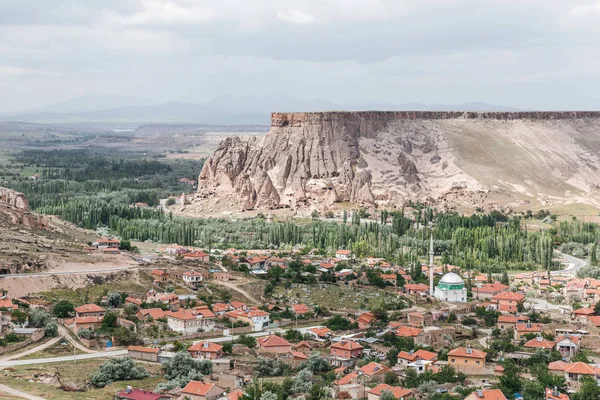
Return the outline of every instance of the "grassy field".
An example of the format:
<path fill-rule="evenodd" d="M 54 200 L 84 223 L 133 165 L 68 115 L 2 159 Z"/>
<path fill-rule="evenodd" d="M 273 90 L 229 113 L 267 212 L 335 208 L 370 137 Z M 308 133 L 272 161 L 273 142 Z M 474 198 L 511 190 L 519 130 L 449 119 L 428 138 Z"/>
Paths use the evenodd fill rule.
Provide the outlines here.
<path fill-rule="evenodd" d="M 85 354 L 84 352 L 76 348 L 74 353 L 73 346 L 69 343 L 61 344 L 60 342 L 52 346 L 41 351 L 24 356 L 18 359 L 26 359 L 49 358 L 60 357 L 65 356 L 69 356 L 75 354 Z"/>
<path fill-rule="evenodd" d="M 130 385 L 137 388 L 145 388 L 151 390 L 164 379 L 159 375 L 161 367 L 146 363 L 142 364 L 152 376 L 143 380 L 116 382 L 102 389 L 90 388 L 82 392 L 67 392 L 48 384 L 28 381 L 37 374 L 50 374 L 59 373 L 61 381 L 66 384 L 71 383 L 81 387 L 86 387 L 89 380 L 93 374 L 103 362 L 102 360 L 84 360 L 78 362 L 60 363 L 37 366 L 17 366 L 9 370 L 9 376 L 0 376 L 0 383 L 21 391 L 50 400 L 64 399 L 69 400 L 73 399 L 100 400 L 113 398 L 114 394 Z"/>
<path fill-rule="evenodd" d="M 149 274 L 140 271 L 138 279 L 121 279 L 102 283 L 101 281 L 94 285 L 75 290 L 66 288 L 62 289 L 55 289 L 51 291 L 41 293 L 44 297 L 50 301 L 67 300 L 76 305 L 85 304 L 91 302 L 95 302 L 111 291 L 116 291 L 130 293 L 145 293 L 152 285 L 153 280 Z"/>
<path fill-rule="evenodd" d="M 296 300 L 301 303 L 324 306 L 329 309 L 335 310 L 346 309 L 376 309 L 389 300 L 395 299 L 399 296 L 394 292 L 373 288 L 366 289 L 355 287 L 332 285 L 322 285 L 324 284 L 310 286 L 301 284 L 295 284 L 289 291 L 282 288 L 277 288 L 276 293 L 279 296 L 285 296 L 292 300 Z"/>

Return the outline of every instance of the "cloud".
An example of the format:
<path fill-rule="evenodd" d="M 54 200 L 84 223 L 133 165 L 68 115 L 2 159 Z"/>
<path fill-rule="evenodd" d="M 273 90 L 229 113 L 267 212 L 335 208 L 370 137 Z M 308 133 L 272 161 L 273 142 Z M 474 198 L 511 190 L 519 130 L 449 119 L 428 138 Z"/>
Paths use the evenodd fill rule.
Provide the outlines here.
<path fill-rule="evenodd" d="M 278 18 L 284 21 L 299 25 L 305 25 L 313 23 L 315 21 L 315 17 L 311 15 L 300 10 L 294 9 L 290 9 L 285 11 L 278 11 L 277 14 Z"/>
<path fill-rule="evenodd" d="M 577 16 L 595 14 L 600 15 L 600 1 L 596 1 L 595 3 L 590 3 L 580 4 L 572 8 L 571 13 L 572 15 L 576 15 Z"/>

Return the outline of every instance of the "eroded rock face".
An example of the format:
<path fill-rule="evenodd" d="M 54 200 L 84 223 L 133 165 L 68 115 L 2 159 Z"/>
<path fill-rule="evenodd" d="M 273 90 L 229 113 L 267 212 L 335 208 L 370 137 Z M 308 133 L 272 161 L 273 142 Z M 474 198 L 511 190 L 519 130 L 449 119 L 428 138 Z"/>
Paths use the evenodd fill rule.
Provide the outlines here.
<path fill-rule="evenodd" d="M 510 194 L 539 197 L 538 192 L 548 189 L 547 198 L 570 197 L 574 193 L 592 203 L 597 200 L 587 196 L 600 186 L 595 167 L 600 163 L 600 113 L 590 112 L 317 112 L 313 113 L 273 113 L 270 132 L 263 138 L 243 139 L 239 137 L 226 139 L 206 162 L 200 174 L 196 201 L 208 205 L 206 210 L 231 209 L 238 210 L 315 207 L 320 208 L 342 201 L 365 205 L 400 206 L 408 200 L 446 202 L 459 187 L 462 193 L 484 193 L 496 191 Z"/>
<path fill-rule="evenodd" d="M 9 216 L 13 224 L 19 224 L 31 228 L 44 228 L 46 225 L 43 220 L 34 216 L 30 212 L 28 202 L 24 194 L 4 187 L 0 187 L 0 212 Z"/>

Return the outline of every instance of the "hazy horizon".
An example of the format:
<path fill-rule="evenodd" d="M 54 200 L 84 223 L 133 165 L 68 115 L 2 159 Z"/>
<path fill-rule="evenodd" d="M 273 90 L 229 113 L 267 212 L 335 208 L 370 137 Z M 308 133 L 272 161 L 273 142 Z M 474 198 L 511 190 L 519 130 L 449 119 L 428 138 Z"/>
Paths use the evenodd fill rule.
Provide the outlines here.
<path fill-rule="evenodd" d="M 305 100 L 316 99 L 335 104 L 458 104 L 478 102 L 526 110 L 600 110 L 600 0 L 506 0 L 481 3 L 468 0 L 321 0 L 271 1 L 109 0 L 94 3 L 69 0 L 58 3 L 30 0 L 6 0 L 0 3 L 0 87 L 6 95 L 0 98 L 0 114 L 36 109 L 88 94 L 133 97 L 154 103 L 177 101 L 200 104 L 226 96 L 265 98 L 282 95 Z"/>

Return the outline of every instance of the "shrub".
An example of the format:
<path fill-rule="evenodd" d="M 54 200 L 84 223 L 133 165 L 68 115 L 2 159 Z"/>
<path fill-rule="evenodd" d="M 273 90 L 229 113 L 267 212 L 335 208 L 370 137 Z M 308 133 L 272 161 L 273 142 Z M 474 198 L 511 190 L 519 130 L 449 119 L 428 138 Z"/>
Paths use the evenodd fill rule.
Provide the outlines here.
<path fill-rule="evenodd" d="M 46 338 L 47 337 L 57 337 L 58 335 L 58 326 L 56 322 L 52 321 L 47 324 L 44 328 Z"/>
<path fill-rule="evenodd" d="M 59 318 L 69 318 L 74 312 L 74 308 L 73 304 L 66 300 L 61 300 L 55 304 L 52 311 L 55 316 Z"/>
<path fill-rule="evenodd" d="M 99 388 L 105 387 L 106 385 L 116 381 L 120 381 L 142 379 L 149 376 L 148 372 L 144 369 L 136 365 L 131 358 L 126 357 L 124 358 L 116 358 L 110 359 L 101 365 L 98 371 L 92 376 L 91 381 L 92 385 Z"/>

